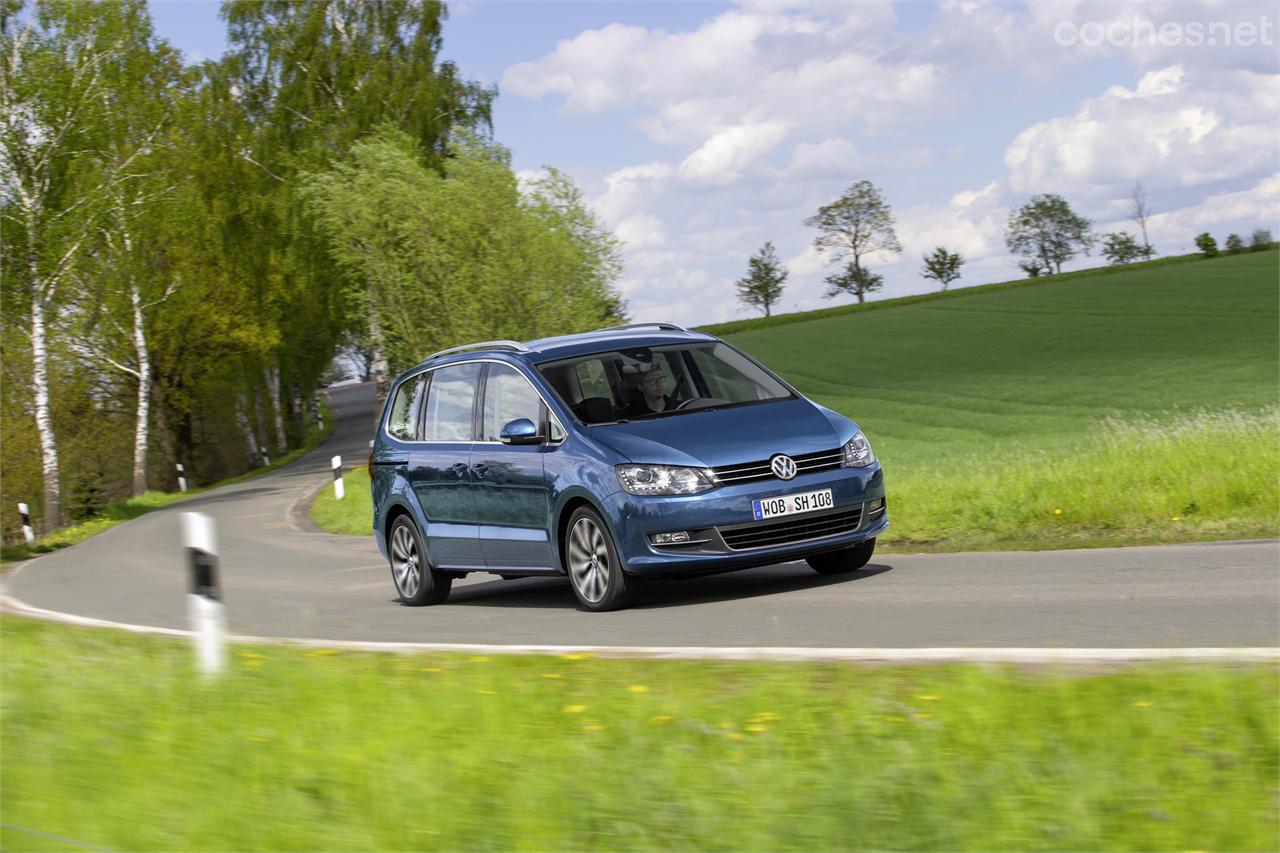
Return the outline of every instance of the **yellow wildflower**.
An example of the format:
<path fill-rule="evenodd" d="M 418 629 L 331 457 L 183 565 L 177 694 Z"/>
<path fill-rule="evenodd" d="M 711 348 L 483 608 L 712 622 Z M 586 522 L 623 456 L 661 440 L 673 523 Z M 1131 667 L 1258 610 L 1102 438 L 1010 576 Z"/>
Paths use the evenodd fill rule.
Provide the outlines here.
<path fill-rule="evenodd" d="M 431 673 L 436 673 L 441 672 L 444 670 L 439 667 L 424 667 L 419 671 Z"/>
<path fill-rule="evenodd" d="M 332 656 L 337 655 L 341 652 L 337 649 L 327 648 L 321 648 L 308 652 L 308 656 Z"/>
<path fill-rule="evenodd" d="M 589 708 L 586 705 L 574 704 L 565 706 L 562 710 L 563 713 L 574 714 L 579 714 L 584 712 Z"/>
<path fill-rule="evenodd" d="M 599 724 L 587 724 L 583 726 L 583 731 L 590 732 L 598 732 L 606 730 L 607 726 Z"/>
<path fill-rule="evenodd" d="M 940 698 L 936 695 L 928 694 L 920 695 L 914 697 L 920 701 L 936 701 Z"/>
<path fill-rule="evenodd" d="M 486 662 L 490 660 L 489 656 L 480 655 L 470 656 L 470 660 L 474 662 Z"/>
<path fill-rule="evenodd" d="M 768 731 L 767 727 L 759 724 L 744 725 L 744 730 L 748 732 L 759 733 Z"/>
<path fill-rule="evenodd" d="M 583 653 L 565 653 L 560 656 L 562 659 L 576 661 L 585 660 L 596 656 L 596 653 L 590 652 L 585 652 Z"/>
<path fill-rule="evenodd" d="M 1132 703 L 1131 707 L 1138 708 L 1143 708 L 1152 707 L 1153 703 L 1150 701 L 1136 701 Z"/>
<path fill-rule="evenodd" d="M 1054 514 L 1057 515 L 1061 515 L 1063 511 L 1061 508 L 1055 508 L 1054 510 Z"/>
<path fill-rule="evenodd" d="M 559 673 L 543 673 L 542 677 L 546 679 L 562 679 L 563 675 Z"/>
<path fill-rule="evenodd" d="M 649 723 L 657 725 L 661 725 L 671 721 L 673 717 L 665 715 L 657 715 L 649 718 Z"/>
<path fill-rule="evenodd" d="M 646 693 L 650 692 L 650 688 L 646 685 L 634 684 L 633 685 L 629 685 L 625 688 L 628 692 L 635 693 Z"/>
<path fill-rule="evenodd" d="M 496 691 L 489 690 L 485 689 L 479 689 L 475 692 L 482 695 L 498 695 Z"/>

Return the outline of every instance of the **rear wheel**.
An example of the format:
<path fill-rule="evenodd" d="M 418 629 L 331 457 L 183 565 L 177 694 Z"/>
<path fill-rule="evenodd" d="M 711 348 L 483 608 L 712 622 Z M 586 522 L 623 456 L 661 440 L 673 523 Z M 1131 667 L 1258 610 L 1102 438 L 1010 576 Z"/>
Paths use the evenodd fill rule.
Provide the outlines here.
<path fill-rule="evenodd" d="M 608 529 L 597 513 L 591 508 L 584 506 L 575 511 L 568 524 L 563 549 L 564 559 L 574 593 L 582 605 L 591 611 L 605 611 L 625 608 L 634 603 L 639 593 L 640 579 L 625 573 Z"/>
<path fill-rule="evenodd" d="M 848 548 L 838 551 L 819 554 L 807 557 L 806 560 L 812 569 L 821 574 L 834 574 L 854 571 L 863 567 L 868 563 L 874 552 L 876 539 L 871 538 Z"/>
<path fill-rule="evenodd" d="M 431 567 L 416 524 L 407 516 L 401 515 L 393 523 L 389 540 L 390 565 L 394 583 L 403 603 L 410 606 L 419 606 L 441 603 L 447 598 L 451 587 L 452 577 Z"/>

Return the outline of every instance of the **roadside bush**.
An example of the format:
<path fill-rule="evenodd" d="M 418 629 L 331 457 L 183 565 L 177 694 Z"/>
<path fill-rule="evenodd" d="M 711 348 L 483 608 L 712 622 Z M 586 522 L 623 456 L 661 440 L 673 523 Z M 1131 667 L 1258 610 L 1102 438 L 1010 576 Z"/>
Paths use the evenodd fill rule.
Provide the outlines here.
<path fill-rule="evenodd" d="M 1206 258 L 1216 257 L 1219 253 L 1216 241 L 1209 232 L 1204 232 L 1196 237 L 1194 242 L 1198 249 L 1203 253 Z"/>
<path fill-rule="evenodd" d="M 1246 249 L 1244 241 L 1238 234 L 1233 233 L 1228 235 L 1224 245 L 1225 251 L 1229 254 L 1238 254 L 1243 253 Z"/>

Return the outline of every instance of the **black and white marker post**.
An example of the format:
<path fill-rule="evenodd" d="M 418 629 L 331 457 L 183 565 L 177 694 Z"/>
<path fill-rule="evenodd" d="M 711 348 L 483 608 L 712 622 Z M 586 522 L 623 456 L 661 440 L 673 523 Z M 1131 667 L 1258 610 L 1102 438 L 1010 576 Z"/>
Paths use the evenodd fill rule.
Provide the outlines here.
<path fill-rule="evenodd" d="M 29 509 L 28 505 L 24 502 L 20 502 L 18 506 L 22 522 L 22 530 L 25 542 L 28 547 L 34 546 L 35 542 L 34 530 L 31 524 Z"/>
<path fill-rule="evenodd" d="M 213 519 L 204 513 L 184 512 L 181 516 L 184 544 L 186 548 L 192 583 L 188 601 L 188 613 L 195 646 L 198 668 L 206 675 L 214 675 L 225 667 L 225 637 L 226 614 L 218 579 L 218 563 Z"/>
<path fill-rule="evenodd" d="M 176 463 L 178 485 L 181 493 L 187 493 L 187 482 L 185 476 L 183 463 Z"/>
<path fill-rule="evenodd" d="M 263 466 L 268 467 L 271 465 L 270 460 L 268 452 L 266 447 L 262 446 L 260 449 L 260 454 L 263 461 Z"/>
<path fill-rule="evenodd" d="M 340 455 L 336 455 L 331 458 L 331 462 L 334 484 L 334 495 L 336 500 L 344 500 L 345 488 L 342 476 L 342 460 Z"/>

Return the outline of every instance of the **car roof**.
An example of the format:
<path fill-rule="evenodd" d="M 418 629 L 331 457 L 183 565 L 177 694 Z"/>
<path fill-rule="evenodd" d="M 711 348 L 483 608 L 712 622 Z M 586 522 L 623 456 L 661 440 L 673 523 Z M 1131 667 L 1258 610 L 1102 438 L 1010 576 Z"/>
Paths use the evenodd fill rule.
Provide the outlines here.
<path fill-rule="evenodd" d="M 504 360 L 524 360 L 533 364 L 626 347 L 658 346 L 690 342 L 704 342 L 718 339 L 708 334 L 664 323 L 654 323 L 601 329 L 590 332 L 543 338 L 521 343 L 513 341 L 488 341 L 449 349 L 430 356 L 417 366 L 439 365 L 481 357 L 500 357 Z"/>

